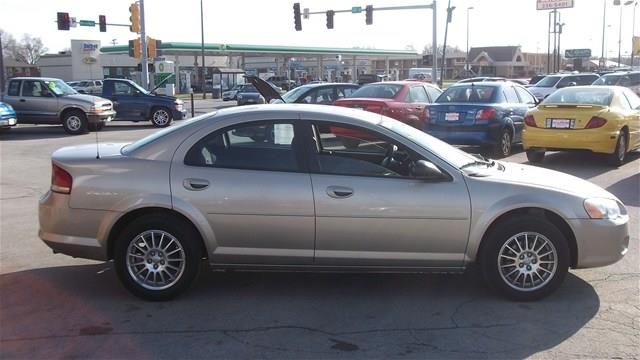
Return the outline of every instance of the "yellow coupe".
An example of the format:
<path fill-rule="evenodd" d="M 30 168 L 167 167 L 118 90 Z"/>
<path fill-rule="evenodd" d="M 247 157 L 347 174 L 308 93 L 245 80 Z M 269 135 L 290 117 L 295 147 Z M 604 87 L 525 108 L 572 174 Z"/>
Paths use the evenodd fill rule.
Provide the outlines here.
<path fill-rule="evenodd" d="M 624 87 L 612 86 L 577 86 L 557 90 L 535 108 L 527 112 L 524 120 L 523 145 L 530 162 L 542 162 L 546 151 L 577 150 L 589 150 L 593 152 L 607 154 L 609 163 L 615 166 L 623 165 L 627 152 L 640 148 L 640 98 L 632 91 Z"/>

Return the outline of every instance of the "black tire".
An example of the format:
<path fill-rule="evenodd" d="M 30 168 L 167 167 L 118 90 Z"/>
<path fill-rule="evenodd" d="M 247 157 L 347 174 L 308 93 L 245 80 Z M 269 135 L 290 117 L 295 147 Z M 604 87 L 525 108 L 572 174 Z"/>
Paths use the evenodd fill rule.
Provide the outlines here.
<path fill-rule="evenodd" d="M 62 124 L 65 131 L 66 132 L 71 135 L 78 135 L 83 134 L 88 132 L 88 121 L 85 113 L 79 110 L 72 110 L 65 113 L 62 118 Z"/>
<path fill-rule="evenodd" d="M 607 161 L 609 165 L 616 167 L 623 165 L 626 159 L 626 154 L 628 149 L 627 140 L 627 136 L 626 131 L 622 130 L 619 135 L 616 144 L 614 151 L 612 154 L 607 155 Z"/>
<path fill-rule="evenodd" d="M 568 270 L 570 258 L 567 240 L 560 230 L 552 223 L 543 217 L 535 215 L 518 215 L 510 218 L 497 225 L 488 235 L 485 239 L 479 257 L 480 267 L 485 280 L 489 286 L 508 298 L 518 301 L 531 301 L 540 299 L 547 296 L 557 289 L 563 281 Z M 515 248 L 514 239 L 522 245 L 528 245 L 523 249 L 514 249 L 518 251 L 524 251 L 521 256 L 505 247 L 510 244 Z M 515 257 L 507 258 L 500 256 L 502 251 Z M 553 254 L 540 257 L 536 255 L 543 255 L 548 251 L 555 250 Z M 521 234 L 526 232 L 530 234 L 526 241 Z M 550 260 L 555 260 L 555 264 L 542 263 Z M 524 286 L 517 285 L 524 277 Z M 542 268 L 550 271 L 551 275 L 544 271 L 538 271 Z M 533 241 L 531 234 L 539 235 Z M 543 275 L 534 278 L 534 272 Z M 516 283 L 516 285 L 510 284 L 507 278 Z M 540 244 L 544 244 L 539 250 L 535 250 Z M 527 282 L 531 285 L 526 291 Z M 533 250 L 526 250 L 530 245 Z M 534 254 L 532 258 L 524 257 Z M 527 270 L 528 274 L 521 274 Z M 526 280 L 529 275 L 531 280 Z M 549 242 L 553 246 L 548 246 Z M 517 276 L 514 281 L 513 276 Z M 509 265 L 512 261 L 513 266 Z"/>
<path fill-rule="evenodd" d="M 153 301 L 162 301 L 171 299 L 185 291 L 194 280 L 200 267 L 201 253 L 200 237 L 194 228 L 183 220 L 178 218 L 162 214 L 148 214 L 131 221 L 117 237 L 114 249 L 114 261 L 117 274 L 126 289 L 140 298 Z M 159 240 L 155 235 L 154 246 L 149 245 L 140 247 L 132 247 L 131 250 L 137 251 L 146 247 L 148 249 L 147 253 L 140 252 L 142 264 L 127 264 L 127 258 L 133 241 L 141 241 L 139 236 L 150 231 L 166 234 L 167 238 L 173 237 L 174 242 L 168 245 L 161 255 L 156 252 L 169 242 Z M 176 281 L 154 288 L 145 287 L 138 277 L 137 281 L 133 272 L 140 269 L 140 276 L 156 273 L 160 277 L 158 272 L 162 272 L 170 279 L 169 275 L 173 273 Z M 184 254 L 182 267 L 171 255 L 177 256 Z M 170 269 L 170 263 L 183 270 L 181 271 Z M 182 251 L 178 251 L 176 255 L 171 253 L 178 248 L 178 244 Z M 150 242 L 148 233 L 144 238 Z M 163 243 L 156 245 L 155 240 Z M 130 259 L 136 259 L 133 255 Z"/>
<path fill-rule="evenodd" d="M 493 147 L 492 152 L 494 157 L 499 159 L 511 155 L 513 143 L 513 139 L 510 129 L 504 128 L 501 133 L 497 143 Z"/>
<path fill-rule="evenodd" d="M 104 128 L 105 124 L 105 122 L 100 122 L 96 123 L 92 123 L 88 125 L 90 126 L 88 127 L 90 131 L 100 131 Z"/>
<path fill-rule="evenodd" d="M 542 163 L 545 157 L 545 151 L 541 150 L 528 149 L 526 152 L 526 155 L 529 162 L 534 163 Z"/>
<path fill-rule="evenodd" d="M 169 126 L 173 120 L 173 116 L 171 110 L 165 107 L 157 107 L 152 110 L 151 117 L 151 121 L 154 127 L 163 128 Z"/>

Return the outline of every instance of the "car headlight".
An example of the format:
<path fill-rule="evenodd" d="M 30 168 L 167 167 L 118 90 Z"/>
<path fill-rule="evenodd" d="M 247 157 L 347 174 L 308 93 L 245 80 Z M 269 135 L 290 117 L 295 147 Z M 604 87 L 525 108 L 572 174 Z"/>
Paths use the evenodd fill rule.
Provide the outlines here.
<path fill-rule="evenodd" d="M 241 95 L 237 95 L 237 99 L 240 100 L 242 100 L 243 96 Z"/>
<path fill-rule="evenodd" d="M 95 104 L 95 103 L 89 108 L 88 112 L 93 113 L 98 113 L 102 112 L 102 105 L 100 104 Z"/>
<path fill-rule="evenodd" d="M 184 102 L 180 99 L 176 99 L 174 102 L 175 106 L 175 108 L 177 111 L 181 111 L 183 110 L 183 106 Z"/>
<path fill-rule="evenodd" d="M 595 219 L 617 219 L 628 214 L 624 205 L 615 200 L 611 199 L 601 198 L 591 198 L 584 201 L 584 207 L 586 211 L 590 218 Z"/>

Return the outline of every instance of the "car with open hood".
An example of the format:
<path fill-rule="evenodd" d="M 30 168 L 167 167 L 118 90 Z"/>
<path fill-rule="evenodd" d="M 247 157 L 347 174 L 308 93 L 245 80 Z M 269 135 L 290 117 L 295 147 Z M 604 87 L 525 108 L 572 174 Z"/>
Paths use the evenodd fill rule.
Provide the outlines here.
<path fill-rule="evenodd" d="M 265 81 L 255 76 L 245 76 L 248 82 L 255 86 L 267 103 L 299 103 L 314 104 L 331 105 L 337 100 L 351 96 L 360 86 L 356 84 L 346 83 L 336 83 L 322 82 L 303 85 L 295 88 L 282 95 Z"/>

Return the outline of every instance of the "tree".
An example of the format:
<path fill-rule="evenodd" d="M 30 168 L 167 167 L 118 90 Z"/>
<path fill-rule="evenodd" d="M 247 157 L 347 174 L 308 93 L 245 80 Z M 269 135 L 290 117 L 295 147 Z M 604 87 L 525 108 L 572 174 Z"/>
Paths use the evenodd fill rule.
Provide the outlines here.
<path fill-rule="evenodd" d="M 0 29 L 0 36 L 2 44 L 3 57 L 15 59 L 15 55 L 17 52 L 17 43 L 15 39 L 11 34 L 6 32 L 2 29 Z"/>
<path fill-rule="evenodd" d="M 17 61 L 24 62 L 30 64 L 37 64 L 41 56 L 45 54 L 48 50 L 48 48 L 44 47 L 42 40 L 38 37 L 33 37 L 28 34 L 24 34 L 22 39 L 17 47 L 17 54 L 14 55 Z"/>

